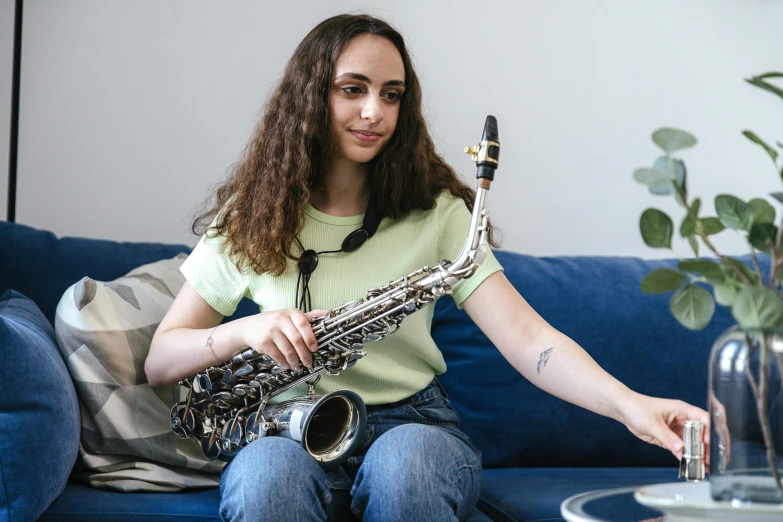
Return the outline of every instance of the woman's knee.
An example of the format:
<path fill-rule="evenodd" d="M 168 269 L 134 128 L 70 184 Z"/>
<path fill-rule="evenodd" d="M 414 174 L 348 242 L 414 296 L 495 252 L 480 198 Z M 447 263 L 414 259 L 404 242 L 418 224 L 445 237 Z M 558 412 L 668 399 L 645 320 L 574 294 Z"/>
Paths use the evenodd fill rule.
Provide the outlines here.
<path fill-rule="evenodd" d="M 453 475 L 461 467 L 480 467 L 480 460 L 470 447 L 453 435 L 437 427 L 420 424 L 406 424 L 394 428 L 379 438 L 368 451 L 363 464 L 384 470 L 392 477 L 409 476 L 413 477 L 437 475 L 447 479 L 454 479 Z"/>
<path fill-rule="evenodd" d="M 414 513 L 429 513 L 432 517 L 461 518 L 475 505 L 481 482 L 481 468 L 480 461 L 471 448 L 452 434 L 432 426 L 417 424 L 408 424 L 394 428 L 380 437 L 372 446 L 365 457 L 354 486 L 354 512 L 362 514 L 382 512 L 395 519 L 388 511 L 409 510 L 409 513 L 398 512 L 400 521 Z M 399 503 L 393 499 L 405 498 L 406 502 Z"/>
<path fill-rule="evenodd" d="M 328 496 L 328 490 L 325 473 L 313 458 L 297 443 L 281 437 L 266 437 L 253 442 L 241 450 L 224 471 L 221 483 L 221 492 L 225 497 L 230 489 L 235 492 L 241 491 L 244 497 L 252 496 L 256 502 L 263 503 L 267 501 L 297 501 L 305 496 L 311 502 L 321 496 Z"/>

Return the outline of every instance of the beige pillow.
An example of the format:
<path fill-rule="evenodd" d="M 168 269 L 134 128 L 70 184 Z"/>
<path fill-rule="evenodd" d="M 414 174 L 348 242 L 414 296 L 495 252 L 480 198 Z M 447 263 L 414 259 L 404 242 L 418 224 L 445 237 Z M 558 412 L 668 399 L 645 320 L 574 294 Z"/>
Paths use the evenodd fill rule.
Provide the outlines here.
<path fill-rule="evenodd" d="M 179 440 L 170 428 L 170 409 L 175 402 L 184 399 L 185 388 L 179 386 L 151 388 L 147 382 L 143 367 L 153 334 L 185 281 L 179 269 L 187 255 L 181 254 L 174 258 L 144 265 L 111 282 L 102 282 L 85 278 L 68 288 L 58 304 L 55 320 L 57 340 L 74 383 L 80 403 L 82 429 L 78 462 L 72 476 L 93 486 L 124 491 L 170 491 L 217 486 L 223 462 L 205 460 L 196 439 Z"/>

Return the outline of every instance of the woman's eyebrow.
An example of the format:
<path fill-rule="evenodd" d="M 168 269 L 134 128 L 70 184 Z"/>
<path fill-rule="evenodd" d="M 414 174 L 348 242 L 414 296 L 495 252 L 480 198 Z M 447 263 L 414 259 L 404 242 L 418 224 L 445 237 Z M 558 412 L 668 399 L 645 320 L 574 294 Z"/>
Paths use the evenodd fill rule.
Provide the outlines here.
<path fill-rule="evenodd" d="M 367 83 L 368 84 L 372 84 L 372 81 L 368 77 L 364 75 L 359 73 L 348 72 L 338 75 L 335 80 L 338 80 L 344 78 L 350 78 Z M 396 86 L 405 87 L 405 82 L 401 80 L 389 80 L 384 82 L 382 86 Z"/>

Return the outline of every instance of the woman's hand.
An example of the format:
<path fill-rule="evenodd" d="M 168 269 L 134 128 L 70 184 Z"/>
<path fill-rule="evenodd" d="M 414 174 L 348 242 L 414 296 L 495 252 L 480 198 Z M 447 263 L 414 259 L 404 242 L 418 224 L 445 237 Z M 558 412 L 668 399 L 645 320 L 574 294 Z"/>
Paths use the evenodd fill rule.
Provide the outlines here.
<path fill-rule="evenodd" d="M 709 470 L 709 436 L 710 432 L 709 415 L 706 411 L 678 400 L 661 399 L 632 392 L 629 396 L 621 400 L 618 406 L 619 418 L 634 435 L 646 442 L 657 445 L 670 451 L 678 460 L 682 457 L 684 427 L 686 420 L 699 420 L 704 425 L 705 461 Z"/>
<path fill-rule="evenodd" d="M 247 346 L 270 357 L 277 364 L 285 369 L 296 369 L 300 368 L 300 363 L 307 367 L 312 367 L 312 353 L 318 349 L 317 342 L 310 323 L 312 319 L 326 313 L 328 310 L 316 310 L 306 313 L 294 308 L 261 313 L 245 318 L 246 324 L 242 324 L 242 339 Z"/>

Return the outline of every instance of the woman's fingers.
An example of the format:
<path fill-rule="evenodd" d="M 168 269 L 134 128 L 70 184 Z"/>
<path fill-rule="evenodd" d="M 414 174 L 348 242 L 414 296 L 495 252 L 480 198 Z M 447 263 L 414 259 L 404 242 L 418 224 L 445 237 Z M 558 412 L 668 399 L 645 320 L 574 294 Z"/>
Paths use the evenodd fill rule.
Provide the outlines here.
<path fill-rule="evenodd" d="M 298 369 L 300 365 L 300 358 L 294 346 L 283 331 L 279 331 L 273 334 L 272 340 L 277 348 L 284 357 L 287 365 L 287 369 Z"/>
<path fill-rule="evenodd" d="M 260 350 L 256 350 L 263 353 L 269 357 L 279 366 L 284 369 L 289 369 L 289 367 L 285 356 L 278 348 L 275 342 L 269 339 L 263 346 Z"/>
<path fill-rule="evenodd" d="M 310 315 L 320 311 L 314 311 L 307 314 L 303 314 L 297 310 L 293 310 L 291 317 L 291 321 L 293 325 L 297 330 L 307 349 L 311 352 L 315 352 L 318 348 L 318 344 L 310 322 L 311 318 Z M 310 353 L 306 355 L 311 359 Z"/>
<path fill-rule="evenodd" d="M 293 321 L 283 325 L 282 332 L 295 351 L 295 355 L 297 359 L 297 364 L 291 366 L 297 369 L 299 360 L 305 366 L 312 367 L 312 353 L 308 345 L 302 332 L 306 328 L 310 330 L 310 335 L 313 339 L 312 342 L 316 343 L 308 322 L 307 327 L 300 327 L 297 323 L 298 319 L 293 319 Z M 302 314 L 301 321 L 307 322 Z"/>

